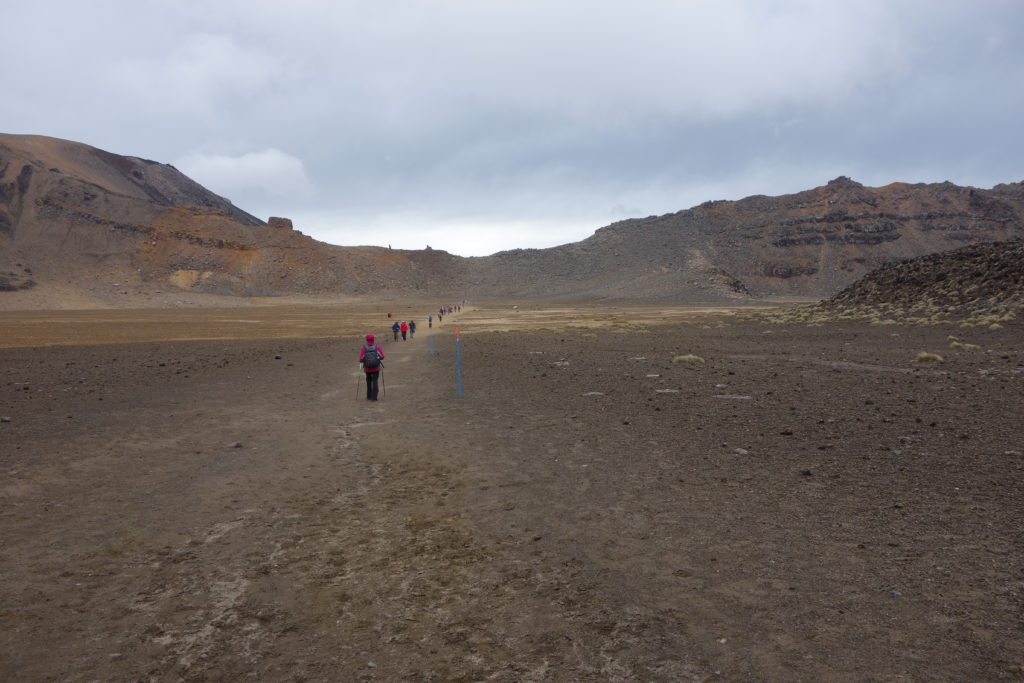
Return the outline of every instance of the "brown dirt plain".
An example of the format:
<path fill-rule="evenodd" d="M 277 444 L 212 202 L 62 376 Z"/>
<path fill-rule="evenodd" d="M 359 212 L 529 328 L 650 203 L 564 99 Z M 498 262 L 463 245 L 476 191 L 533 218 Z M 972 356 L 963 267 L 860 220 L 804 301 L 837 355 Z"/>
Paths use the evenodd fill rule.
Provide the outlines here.
<path fill-rule="evenodd" d="M 421 319 L 431 305 L 396 302 L 345 306 L 267 306 L 204 310 L 0 312 L 0 574 L 0 679 L 15 681 L 362 681 L 982 681 L 1024 679 L 1024 330 L 838 323 L 816 327 L 766 324 L 729 313 L 695 315 L 686 309 L 474 306 L 405 342 L 386 341 L 385 397 L 375 404 L 362 400 L 356 361 L 361 332 L 387 329 L 386 309 Z M 461 328 L 462 398 L 456 396 L 455 324 Z M 938 352 L 944 362 L 917 362 L 918 351 Z M 949 334 L 980 349 L 950 348 Z M 686 353 L 705 362 L 671 362 Z"/>

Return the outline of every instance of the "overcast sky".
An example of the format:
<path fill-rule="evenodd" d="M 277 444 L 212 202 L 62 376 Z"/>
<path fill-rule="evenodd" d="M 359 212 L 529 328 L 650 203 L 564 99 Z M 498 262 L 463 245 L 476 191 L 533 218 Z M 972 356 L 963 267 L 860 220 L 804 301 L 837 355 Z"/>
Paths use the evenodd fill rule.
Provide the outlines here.
<path fill-rule="evenodd" d="M 801 192 L 844 174 L 868 186 L 945 180 L 980 187 L 1024 180 L 1024 4 L 1021 0 L 416 0 L 378 2 L 338 0 L 39 0 L 2 2 L 5 68 L 0 71 L 0 132 L 50 135 L 172 165 L 257 217 L 286 216 L 304 233 L 333 244 L 440 248 L 465 256 L 518 247 L 542 247 L 576 241 L 615 220 L 678 211 L 708 200 Z"/>

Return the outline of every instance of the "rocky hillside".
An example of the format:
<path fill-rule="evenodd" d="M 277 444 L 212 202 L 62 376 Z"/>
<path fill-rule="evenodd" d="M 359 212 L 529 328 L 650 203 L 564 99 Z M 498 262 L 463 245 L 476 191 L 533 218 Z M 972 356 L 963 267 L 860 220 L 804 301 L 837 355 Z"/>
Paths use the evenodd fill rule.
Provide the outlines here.
<path fill-rule="evenodd" d="M 437 250 L 412 251 L 326 245 L 300 233 L 285 219 L 258 220 L 164 164 L 111 154 L 79 143 L 36 136 L 0 135 L 0 308 L 5 293 L 50 290 L 103 302 L 128 294 L 132 305 L 145 305 L 145 296 L 162 289 L 233 295 L 318 294 L 372 294 L 641 301 L 693 303 L 774 298 L 826 298 L 886 263 L 976 244 L 1024 237 L 1024 183 L 1001 185 L 989 190 L 961 187 L 949 183 L 868 188 L 844 177 L 799 194 L 710 202 L 676 213 L 614 223 L 580 242 L 547 249 L 519 249 L 484 257 L 462 258 Z"/>
<path fill-rule="evenodd" d="M 272 219 L 267 224 L 232 205 L 228 200 L 211 193 L 170 166 L 137 158 L 120 156 L 78 143 L 36 136 L 0 135 L 0 292 L 50 288 L 104 302 L 127 294 L 134 305 L 145 305 L 137 296 L 165 288 L 231 295 L 360 293 L 393 289 L 446 290 L 457 271 L 457 258 L 440 251 L 395 251 L 373 247 L 344 248 L 321 243 L 295 230 L 288 219 Z"/>
<path fill-rule="evenodd" d="M 868 188 L 842 177 L 812 190 L 779 197 L 756 196 L 733 202 L 710 202 L 674 214 L 620 222 L 601 229 L 585 241 L 544 250 L 522 250 L 500 253 L 481 260 L 487 266 L 476 274 L 485 288 L 505 286 L 518 294 L 534 296 L 548 294 L 633 298 L 639 293 L 646 299 L 675 300 L 681 296 L 699 299 L 829 296 L 885 263 L 961 247 L 968 244 L 1024 237 L 1024 183 L 1001 185 L 989 191 L 950 184 L 908 185 L 899 183 L 880 188 Z"/>
<path fill-rule="evenodd" d="M 940 316 L 946 319 L 979 319 L 991 317 L 1014 319 L 1024 311 L 1024 241 L 974 245 L 953 251 L 930 255 L 882 267 L 822 303 L 821 308 L 833 310 L 847 310 L 853 308 L 886 308 L 907 311 L 918 311 L 931 316 Z"/>
<path fill-rule="evenodd" d="M 958 323 L 964 327 L 983 326 L 997 328 L 1006 324 L 1019 324 L 1024 318 L 1024 240 L 973 245 L 959 249 L 888 264 L 876 270 L 829 298 L 815 304 L 776 310 L 756 316 L 774 322 L 815 324 L 840 320 L 860 320 L 878 324 L 901 322 L 921 324 Z"/>

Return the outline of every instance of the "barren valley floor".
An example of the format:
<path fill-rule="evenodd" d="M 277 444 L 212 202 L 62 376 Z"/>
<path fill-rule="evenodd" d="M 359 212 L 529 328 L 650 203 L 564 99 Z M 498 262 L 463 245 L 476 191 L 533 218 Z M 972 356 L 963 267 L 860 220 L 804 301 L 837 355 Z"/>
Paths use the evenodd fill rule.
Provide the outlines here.
<path fill-rule="evenodd" d="M 356 363 L 361 331 L 386 331 L 385 306 L 344 312 L 304 308 L 198 312 L 171 320 L 128 312 L 72 312 L 59 319 L 6 312 L 0 320 L 0 444 L 0 678 L 7 680 L 667 680 L 1020 680 L 1024 674 L 1024 332 L 1018 323 L 999 330 L 947 326 L 775 325 L 661 309 L 474 309 L 385 347 L 385 398 L 365 402 Z M 462 398 L 457 397 L 454 325 L 460 326 Z M 943 362 L 916 362 L 922 350 L 941 354 Z M 979 349 L 950 348 L 950 335 Z M 400 317 L 423 307 L 394 304 Z M 687 353 L 704 361 L 672 362 Z"/>

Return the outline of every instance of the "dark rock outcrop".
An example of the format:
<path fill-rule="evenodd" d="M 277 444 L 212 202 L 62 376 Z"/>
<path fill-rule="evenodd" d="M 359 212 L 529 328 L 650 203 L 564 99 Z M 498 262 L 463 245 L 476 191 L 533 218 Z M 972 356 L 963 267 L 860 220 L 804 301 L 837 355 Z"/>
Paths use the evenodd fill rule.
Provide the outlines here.
<path fill-rule="evenodd" d="M 824 309 L 840 309 L 852 307 L 890 305 L 908 309 L 925 302 L 952 317 L 998 313 L 1002 314 L 1019 309 L 1024 301 L 1024 241 L 981 244 L 886 265 L 872 272 L 822 303 Z"/>

